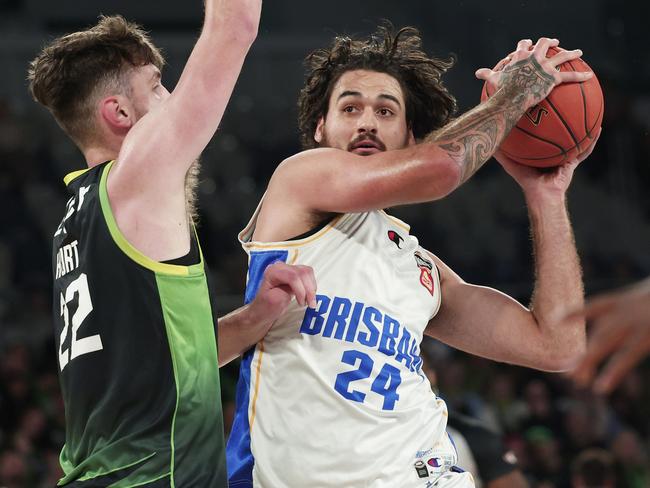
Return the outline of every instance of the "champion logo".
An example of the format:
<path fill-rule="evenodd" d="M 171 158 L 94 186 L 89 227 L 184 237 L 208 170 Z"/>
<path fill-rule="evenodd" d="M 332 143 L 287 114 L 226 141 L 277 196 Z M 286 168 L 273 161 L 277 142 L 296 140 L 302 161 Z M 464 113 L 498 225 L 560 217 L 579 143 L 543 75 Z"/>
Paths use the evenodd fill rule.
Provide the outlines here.
<path fill-rule="evenodd" d="M 390 229 L 387 233 L 389 240 L 393 242 L 400 250 L 401 248 L 401 243 L 404 239 L 396 232 Z"/>

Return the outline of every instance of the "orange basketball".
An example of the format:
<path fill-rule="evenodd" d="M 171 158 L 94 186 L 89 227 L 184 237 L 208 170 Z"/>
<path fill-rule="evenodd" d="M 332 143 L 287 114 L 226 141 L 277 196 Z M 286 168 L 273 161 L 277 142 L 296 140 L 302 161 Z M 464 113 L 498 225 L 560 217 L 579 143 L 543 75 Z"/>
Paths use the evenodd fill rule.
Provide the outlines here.
<path fill-rule="evenodd" d="M 541 167 L 551 167 L 561 165 L 574 159 L 587 148 L 596 136 L 601 125 L 604 111 L 604 102 L 602 90 L 595 74 L 590 80 L 578 83 L 564 83 L 555 87 L 547 98 L 527 111 L 500 146 L 501 150 L 509 157 L 517 162 L 528 166 Z M 581 58 L 563 63 L 557 68 L 561 71 L 593 71 Z M 485 101 L 491 94 L 486 83 L 483 87 L 481 101 Z M 553 47 L 548 49 L 547 58 L 554 55 L 561 50 Z M 502 61 L 493 69 L 500 70 L 506 63 Z"/>

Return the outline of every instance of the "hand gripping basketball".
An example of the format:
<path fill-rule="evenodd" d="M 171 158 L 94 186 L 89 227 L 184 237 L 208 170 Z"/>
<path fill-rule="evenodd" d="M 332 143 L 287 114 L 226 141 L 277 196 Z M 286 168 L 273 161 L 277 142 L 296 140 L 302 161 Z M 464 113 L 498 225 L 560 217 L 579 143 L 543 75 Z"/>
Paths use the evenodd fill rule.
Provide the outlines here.
<path fill-rule="evenodd" d="M 504 58 L 491 70 L 484 69 L 477 72 L 477 77 L 485 80 L 481 97 L 482 102 L 494 94 L 499 87 L 497 75 L 522 58 L 521 49 L 528 49 L 529 56 L 537 56 L 543 51 L 545 58 L 539 65 L 544 67 L 544 72 L 553 75 L 553 88 L 546 98 L 529 107 L 523 116 L 500 146 L 500 150 L 509 158 L 521 164 L 537 167 L 552 167 L 561 165 L 573 160 L 588 149 L 598 133 L 602 122 L 604 107 L 603 95 L 598 80 L 589 66 L 579 56 L 583 53 L 579 50 L 565 51 L 558 47 L 556 39 L 543 44 L 541 39 L 534 48 L 529 41 L 520 41 L 517 51 Z M 541 44 L 545 49 L 538 49 Z"/>

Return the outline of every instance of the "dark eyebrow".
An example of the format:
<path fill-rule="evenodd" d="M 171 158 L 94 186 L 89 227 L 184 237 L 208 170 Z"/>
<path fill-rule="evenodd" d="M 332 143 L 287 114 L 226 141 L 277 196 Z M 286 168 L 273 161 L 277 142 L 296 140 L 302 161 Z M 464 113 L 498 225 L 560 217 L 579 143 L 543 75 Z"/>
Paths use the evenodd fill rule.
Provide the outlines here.
<path fill-rule="evenodd" d="M 355 91 L 351 91 L 347 90 L 347 91 L 342 92 L 339 96 L 337 100 L 339 100 L 342 98 L 349 96 L 352 96 L 359 97 L 363 95 L 359 92 Z"/>
<path fill-rule="evenodd" d="M 390 100 L 394 102 L 400 107 L 401 107 L 401 104 L 397 98 L 391 95 L 387 94 L 381 94 L 377 97 L 380 98 Z"/>
<path fill-rule="evenodd" d="M 338 100 L 345 97 L 350 96 L 356 97 L 360 97 L 362 96 L 361 92 L 348 90 L 343 92 L 338 96 Z M 378 98 L 392 101 L 401 107 L 401 104 L 397 98 L 392 95 L 386 94 L 379 94 Z"/>

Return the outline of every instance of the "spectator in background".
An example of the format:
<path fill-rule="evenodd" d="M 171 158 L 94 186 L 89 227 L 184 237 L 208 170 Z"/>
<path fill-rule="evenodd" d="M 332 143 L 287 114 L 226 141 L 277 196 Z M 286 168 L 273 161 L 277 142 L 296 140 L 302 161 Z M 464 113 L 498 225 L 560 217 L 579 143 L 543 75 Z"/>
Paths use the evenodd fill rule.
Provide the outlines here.
<path fill-rule="evenodd" d="M 624 429 L 614 438 L 611 448 L 615 458 L 620 467 L 620 477 L 624 484 L 625 488 L 648 488 L 650 485 L 650 459 L 636 432 L 630 429 Z"/>
<path fill-rule="evenodd" d="M 616 478 L 614 468 L 614 459 L 610 453 L 601 449 L 588 449 L 581 453 L 572 464 L 571 471 L 572 471 L 571 484 L 572 488 L 616 488 Z"/>
<path fill-rule="evenodd" d="M 605 447 L 605 443 L 607 424 L 607 412 L 602 402 L 594 398 L 582 400 L 572 400 L 562 413 L 563 425 L 563 429 L 561 433 L 563 444 L 563 452 L 571 458 L 575 457 L 581 452 L 588 448 L 592 448 Z"/>
<path fill-rule="evenodd" d="M 448 418 L 448 431 L 455 443 L 458 454 L 458 464 L 472 473 L 477 488 L 528 488 L 529 484 L 518 466 L 517 459 L 513 451 L 507 448 L 499 434 L 483 425 L 479 421 L 452 411 Z"/>
<path fill-rule="evenodd" d="M 566 470 L 565 461 L 561 453 L 561 441 L 549 428 L 542 425 L 538 425 L 527 429 L 524 434 L 530 465 L 530 473 L 537 481 L 537 487 L 541 485 L 558 488 L 562 487 L 562 481 L 567 477 L 565 471 Z"/>
<path fill-rule="evenodd" d="M 20 455 L 10 452 L 8 452 L 0 456 L 0 485 L 3 488 L 24 488 L 29 480 L 26 463 Z"/>
<path fill-rule="evenodd" d="M 534 427 L 543 426 L 550 430 L 554 436 L 558 436 L 563 429 L 561 422 L 561 416 L 555 403 L 555 395 L 551 392 L 548 384 L 544 381 L 540 379 L 533 379 L 524 386 L 524 396 L 528 412 L 521 425 L 524 431 Z"/>
<path fill-rule="evenodd" d="M 472 474 L 476 488 L 527 488 L 529 485 L 518 466 L 516 455 L 506 447 L 499 433 L 486 427 L 482 422 L 454 411 L 449 411 L 447 429 L 454 442 L 458 455 L 458 465 Z M 424 361 L 422 369 L 436 394 L 438 381 L 436 370 L 433 366 L 434 361 L 424 348 L 421 353 Z"/>

